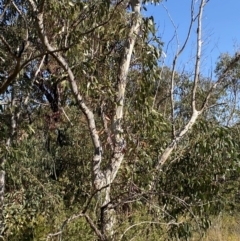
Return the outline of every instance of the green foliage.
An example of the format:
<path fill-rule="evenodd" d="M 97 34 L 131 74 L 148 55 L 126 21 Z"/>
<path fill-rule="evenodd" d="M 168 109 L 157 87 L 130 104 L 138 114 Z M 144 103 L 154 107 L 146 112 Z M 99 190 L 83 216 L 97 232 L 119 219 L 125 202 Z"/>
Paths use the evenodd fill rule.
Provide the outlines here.
<path fill-rule="evenodd" d="M 111 207 L 116 214 L 115 240 L 171 240 L 188 239 L 194 233 L 202 233 L 210 227 L 211 217 L 218 214 L 224 209 L 233 211 L 238 208 L 239 176 L 239 139 L 236 113 L 232 127 L 224 127 L 224 116 L 230 112 L 221 108 L 208 108 L 191 132 L 182 139 L 167 163 L 157 175 L 156 187 L 149 191 L 158 158 L 172 140 L 172 112 L 175 116 L 175 126 L 178 131 L 188 122 L 191 112 L 190 104 L 193 85 L 190 73 L 175 73 L 175 105 L 172 111 L 169 92 L 172 72 L 168 67 L 159 68 L 162 44 L 157 36 L 153 17 L 147 17 L 142 20 L 141 32 L 138 36 L 131 60 L 125 99 L 123 127 L 123 134 L 127 142 L 124 159 L 117 176 L 111 186 Z M 3 212 L 4 220 L 4 239 L 12 240 L 56 240 L 61 236 L 62 240 L 96 240 L 97 236 L 93 225 L 101 231 L 102 205 L 102 195 L 94 190 L 92 182 L 92 158 L 93 154 L 92 139 L 86 119 L 75 103 L 66 70 L 59 63 L 51 53 L 47 53 L 35 25 L 34 12 L 28 1 L 15 1 L 17 9 L 11 2 L 0 24 L 1 34 L 7 41 L 11 49 L 1 40 L 0 45 L 0 82 L 8 76 L 14 68 L 16 60 L 13 51 L 19 47 L 25 38 L 27 25 L 29 37 L 29 47 L 24 50 L 22 58 L 22 70 L 1 96 L 0 109 L 0 148 L 1 166 L 6 172 L 6 186 Z M 102 166 L 107 166 L 113 154 L 110 144 L 113 114 L 116 108 L 116 86 L 119 80 L 117 74 L 131 24 L 131 15 L 122 2 L 112 1 L 52 1 L 46 1 L 43 9 L 45 33 L 49 41 L 66 60 L 74 75 L 77 85 L 85 103 L 93 112 L 103 151 Z M 197 108 L 200 108 L 211 86 L 211 80 L 200 76 L 201 81 L 197 91 Z M 231 87 L 218 89 L 209 102 L 210 105 L 219 104 L 227 96 Z M 216 74 L 220 75 L 223 68 L 231 61 L 231 57 L 223 55 L 217 67 Z M 227 78 L 227 84 L 235 82 L 234 89 L 237 92 L 238 65 Z M 92 223 L 84 217 L 85 213 L 91 218 Z M 49 237 L 61 230 L 61 234 Z M 223 175 L 229 182 L 222 180 Z M 103 112 L 107 118 L 102 117 Z"/>
<path fill-rule="evenodd" d="M 188 143 L 183 143 L 182 151 L 177 154 L 169 165 L 164 168 L 159 178 L 159 205 L 164 207 L 165 217 L 169 222 L 173 219 L 181 223 L 180 225 L 172 227 L 169 231 L 170 235 L 176 236 L 176 238 L 186 238 L 195 232 L 200 232 L 209 228 L 212 215 L 216 215 L 224 209 L 229 193 L 222 193 L 225 188 L 224 181 L 220 178 L 228 175 L 228 171 L 237 168 L 239 156 L 239 145 L 231 134 L 231 130 L 208 122 L 202 121 L 193 129 L 195 134 L 194 138 L 190 136 Z"/>

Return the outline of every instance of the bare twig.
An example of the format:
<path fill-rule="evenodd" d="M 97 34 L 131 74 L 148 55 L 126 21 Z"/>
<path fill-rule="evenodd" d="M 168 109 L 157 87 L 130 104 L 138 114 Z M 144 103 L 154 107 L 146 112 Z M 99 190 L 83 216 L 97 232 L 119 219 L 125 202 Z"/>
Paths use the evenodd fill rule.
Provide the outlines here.
<path fill-rule="evenodd" d="M 119 240 L 120 241 L 121 241 L 127 232 L 131 229 L 137 226 L 143 225 L 146 224 L 155 224 L 169 226 L 174 225 L 178 226 L 182 223 L 184 222 L 176 222 L 172 221 L 167 223 L 161 222 L 147 221 L 143 221 L 138 223 L 137 223 L 130 226 L 126 229 L 124 231 Z"/>
<path fill-rule="evenodd" d="M 196 90 L 198 83 L 199 74 L 200 70 L 200 66 L 201 46 L 202 42 L 201 35 L 201 27 L 202 15 L 203 9 L 206 3 L 206 0 L 201 0 L 199 8 L 198 17 L 198 27 L 197 40 L 198 48 L 197 46 L 196 60 L 194 78 L 194 86 L 192 92 L 192 114 L 190 119 L 186 125 L 176 134 L 174 138 L 171 142 L 159 157 L 158 160 L 157 164 L 154 171 L 158 172 L 163 164 L 166 162 L 174 149 L 183 136 L 190 131 L 192 127 L 195 123 L 198 117 L 202 112 L 202 110 L 198 111 L 195 106 Z M 155 176 L 153 179 L 154 179 L 150 186 L 151 186 L 150 189 L 152 189 L 154 185 L 155 180 Z M 195 18 L 192 17 L 193 21 Z"/>
<path fill-rule="evenodd" d="M 3 10 L 2 11 L 1 15 L 0 16 L 0 21 L 2 19 L 4 15 L 7 10 L 8 6 L 11 4 L 11 0 L 9 0 L 8 3 L 7 2 Z"/>
<path fill-rule="evenodd" d="M 167 13 L 170 20 L 174 28 L 175 35 L 174 33 L 177 43 L 177 48 L 176 53 L 173 60 L 171 72 L 171 85 L 170 89 L 171 107 L 171 114 L 172 134 L 172 138 L 173 140 L 176 136 L 174 112 L 175 106 L 174 90 L 175 86 L 175 72 L 177 61 L 179 57 L 186 47 L 187 44 L 190 37 L 190 34 L 192 30 L 193 23 L 195 22 L 196 18 L 198 15 L 195 18 L 194 15 L 194 1 L 192 0 L 191 5 L 191 17 L 190 24 L 189 26 L 187 35 L 183 44 L 181 48 L 179 49 L 180 44 L 179 43 L 177 29 L 177 27 L 174 22 L 168 10 L 165 6 L 166 5 L 162 4 L 164 8 Z"/>

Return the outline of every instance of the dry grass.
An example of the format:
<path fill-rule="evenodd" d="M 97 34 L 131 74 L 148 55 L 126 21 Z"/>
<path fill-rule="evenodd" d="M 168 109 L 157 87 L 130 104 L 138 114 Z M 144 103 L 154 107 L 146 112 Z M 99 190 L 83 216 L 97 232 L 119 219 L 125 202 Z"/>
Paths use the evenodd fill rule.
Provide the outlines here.
<path fill-rule="evenodd" d="M 203 238 L 203 241 L 240 241 L 240 215 L 239 213 L 235 213 L 234 215 L 225 214 L 220 216 L 214 220 L 212 225 L 211 227 L 206 234 L 205 238 Z"/>

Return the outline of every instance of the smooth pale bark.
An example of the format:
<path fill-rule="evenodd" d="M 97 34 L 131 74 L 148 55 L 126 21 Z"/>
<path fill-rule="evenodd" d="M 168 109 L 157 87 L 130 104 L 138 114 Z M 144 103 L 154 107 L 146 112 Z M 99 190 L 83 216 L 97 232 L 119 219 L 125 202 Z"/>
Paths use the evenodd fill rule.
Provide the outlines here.
<path fill-rule="evenodd" d="M 198 116 L 202 113 L 198 111 L 194 111 L 191 118 L 185 127 L 181 130 L 179 134 L 177 134 L 175 138 L 168 146 L 163 152 L 160 157 L 159 156 L 158 162 L 155 168 L 156 171 L 159 171 L 161 167 L 167 160 L 174 149 L 179 141 L 183 138 L 186 133 L 190 131 L 192 127 L 195 123 L 198 117 Z"/>
<path fill-rule="evenodd" d="M 150 185 L 150 190 L 154 189 L 154 185 L 156 180 L 157 174 L 166 161 L 167 161 L 181 139 L 189 132 L 190 132 L 193 126 L 196 122 L 199 116 L 206 110 L 208 106 L 208 102 L 218 85 L 222 83 L 226 75 L 234 68 L 236 63 L 240 60 L 240 56 L 239 52 L 226 68 L 219 77 L 217 81 L 213 84 L 201 106 L 200 110 L 197 110 L 196 106 L 196 102 L 197 94 L 196 96 L 199 81 L 200 71 L 200 66 L 202 47 L 202 16 L 204 7 L 208 1 L 204 0 L 201 0 L 199 8 L 198 17 L 197 40 L 196 58 L 195 63 L 194 77 L 192 93 L 191 108 L 192 106 L 192 114 L 188 122 L 175 136 L 159 157 L 157 163 L 155 167 L 155 173 L 153 176 L 153 180 Z"/>
<path fill-rule="evenodd" d="M 201 49 L 202 51 L 202 15 L 204 7 L 206 3 L 206 0 L 201 0 L 198 13 L 198 18 L 197 39 L 196 59 L 195 66 L 194 77 L 192 93 L 191 108 L 192 106 L 192 114 L 187 124 L 180 130 L 178 134 L 175 134 L 175 129 L 173 129 L 173 138 L 169 145 L 167 146 L 163 152 L 159 157 L 157 163 L 155 167 L 155 173 L 153 177 L 153 180 L 150 185 L 150 189 L 151 191 L 154 187 L 158 171 L 161 169 L 162 165 L 167 161 L 181 139 L 189 132 L 190 132 L 193 126 L 196 122 L 199 116 L 203 111 L 203 107 L 199 112 L 196 108 L 196 93 L 199 81 L 200 71 Z M 186 41 L 180 51 L 176 55 L 174 59 L 174 66 L 177 59 L 177 58 L 181 53 L 186 44 Z M 190 32 L 189 31 L 187 39 L 189 38 L 189 36 Z M 192 22 L 189 29 L 190 30 L 191 30 Z M 173 90 L 174 86 L 172 86 Z M 193 17 L 192 20 L 193 22 Z M 172 107 L 173 109 L 173 104 Z"/>
<path fill-rule="evenodd" d="M 42 5 L 38 7 L 33 0 L 29 0 L 35 14 L 37 21 L 37 28 L 41 41 L 47 50 L 58 62 L 67 73 L 69 78 L 70 85 L 74 96 L 80 108 L 86 117 L 88 123 L 90 135 L 91 135 L 94 148 L 94 154 L 92 162 L 92 167 L 93 183 L 96 190 L 101 190 L 101 195 L 103 199 L 101 207 L 101 225 L 100 229 L 102 234 L 101 240 L 111 237 L 114 233 L 115 213 L 114 209 L 111 207 L 110 190 L 111 184 L 115 179 L 124 157 L 125 145 L 124 132 L 122 128 L 122 122 L 124 109 L 124 101 L 127 82 L 127 78 L 132 54 L 138 33 L 141 22 L 140 11 L 141 1 L 139 0 L 130 1 L 133 10 L 132 19 L 132 25 L 125 43 L 118 72 L 116 75 L 116 80 L 117 84 L 115 104 L 116 106 L 114 117 L 112 123 L 113 145 L 113 154 L 106 169 L 102 170 L 101 166 L 102 150 L 97 130 L 93 113 L 84 101 L 83 97 L 82 97 L 74 75 L 66 59 L 62 56 L 60 52 L 55 52 L 55 48 L 50 43 L 45 33 L 44 24 L 44 1 L 42 1 Z"/>
<path fill-rule="evenodd" d="M 102 149 L 97 131 L 94 117 L 93 113 L 90 109 L 85 103 L 81 94 L 78 88 L 75 77 L 65 58 L 59 53 L 54 53 L 55 48 L 51 46 L 45 33 L 43 18 L 43 5 L 39 9 L 32 0 L 29 1 L 37 17 L 37 31 L 38 29 L 40 39 L 47 49 L 63 68 L 67 72 L 72 92 L 77 102 L 79 107 L 82 111 L 86 117 L 88 124 L 90 133 L 92 138 L 94 149 L 94 153 L 92 165 L 93 174 L 94 178 L 93 178 L 96 189 L 100 189 L 102 187 L 101 182 L 103 175 L 100 168 L 101 163 Z"/>
<path fill-rule="evenodd" d="M 113 120 L 112 126 L 112 130 L 114 138 L 114 152 L 108 167 L 104 172 L 105 179 L 103 184 L 107 186 L 105 192 L 105 199 L 102 208 L 103 213 L 103 217 L 102 232 L 106 234 L 109 238 L 114 234 L 115 212 L 112 208 L 110 203 L 111 201 L 110 196 L 111 188 L 111 184 L 114 180 L 122 163 L 124 156 L 126 142 L 124 138 L 124 131 L 122 128 L 122 122 L 124 110 L 124 103 L 127 80 L 131 58 L 141 22 L 140 10 L 141 4 L 141 0 L 129 1 L 133 11 L 132 20 L 132 25 L 128 37 L 125 41 L 125 45 L 123 51 L 117 77 L 116 107 L 115 114 Z"/>

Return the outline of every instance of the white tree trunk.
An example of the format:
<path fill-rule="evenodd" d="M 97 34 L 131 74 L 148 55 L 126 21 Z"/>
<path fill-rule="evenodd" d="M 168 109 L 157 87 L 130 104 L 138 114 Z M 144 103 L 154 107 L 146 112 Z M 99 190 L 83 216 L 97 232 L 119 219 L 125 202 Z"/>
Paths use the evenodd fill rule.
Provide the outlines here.
<path fill-rule="evenodd" d="M 174 121 L 172 124 L 173 126 L 173 139 L 167 147 L 159 157 L 157 163 L 155 167 L 155 173 L 153 176 L 153 180 L 150 184 L 150 190 L 154 189 L 157 174 L 166 161 L 168 160 L 171 154 L 176 147 L 180 140 L 190 131 L 197 120 L 204 110 L 204 106 L 200 111 L 197 110 L 196 105 L 196 94 L 199 81 L 200 71 L 200 65 L 202 45 L 202 15 L 204 7 L 206 3 L 206 0 L 201 0 L 199 7 L 198 16 L 197 21 L 198 19 L 197 38 L 197 45 L 196 56 L 194 76 L 193 86 L 192 93 L 191 92 L 192 98 L 191 103 L 192 113 L 190 118 L 187 124 L 176 134 L 175 133 Z M 173 66 L 175 66 L 178 57 L 182 52 L 186 45 L 187 41 L 189 37 L 194 19 L 192 15 L 192 19 L 187 37 L 185 42 L 182 48 L 177 53 L 175 57 L 173 62 Z M 171 95 L 172 111 L 172 120 L 173 122 L 174 110 L 174 102 L 173 95 Z M 174 84 L 173 77 L 174 79 L 174 74 L 172 77 L 172 85 Z M 175 88 L 172 86 L 172 90 Z"/>
<path fill-rule="evenodd" d="M 110 160 L 107 168 L 104 171 L 101 166 L 102 154 L 102 148 L 96 126 L 93 112 L 90 109 L 86 104 L 80 92 L 76 82 L 75 77 L 67 61 L 60 52 L 55 52 L 55 48 L 50 43 L 45 33 L 44 24 L 44 6 L 38 7 L 33 0 L 28 0 L 36 14 L 37 24 L 37 29 L 41 40 L 47 50 L 58 62 L 68 74 L 70 85 L 74 96 L 80 108 L 86 117 L 88 123 L 90 134 L 92 138 L 94 149 L 94 154 L 92 162 L 92 170 L 93 182 L 95 189 L 100 191 L 100 195 L 102 199 L 101 212 L 101 226 L 100 228 L 103 235 L 101 239 L 109 238 L 113 236 L 114 232 L 115 212 L 111 205 L 110 190 L 111 192 L 111 185 L 117 174 L 124 157 L 124 151 L 125 145 L 124 132 L 122 128 L 122 124 L 125 92 L 127 83 L 127 78 L 132 54 L 141 22 L 140 12 L 141 0 L 135 0 L 129 1 L 133 11 L 132 16 L 132 24 L 127 39 L 126 39 L 116 80 L 117 85 L 116 96 L 116 107 L 113 120 L 112 121 L 113 147 L 113 154 Z"/>
<path fill-rule="evenodd" d="M 102 224 L 102 232 L 108 237 L 112 237 L 114 234 L 114 225 L 116 221 L 115 212 L 111 205 L 111 200 L 110 195 L 111 189 L 111 185 L 115 178 L 121 165 L 124 158 L 125 147 L 126 143 L 124 136 L 124 131 L 122 128 L 122 122 L 124 110 L 124 104 L 125 94 L 127 83 L 127 77 L 129 70 L 130 63 L 134 47 L 138 34 L 141 22 L 140 10 L 141 6 L 141 0 L 134 0 L 129 2 L 133 10 L 132 21 L 132 25 L 127 38 L 125 41 L 125 45 L 123 50 L 117 78 L 116 108 L 115 113 L 112 124 L 113 139 L 114 145 L 114 151 L 113 156 L 110 161 L 109 166 L 103 173 L 104 179 L 102 179 L 102 183 L 101 187 L 107 184 L 107 188 L 104 190 L 105 194 L 105 199 L 102 206 L 103 223 Z"/>

